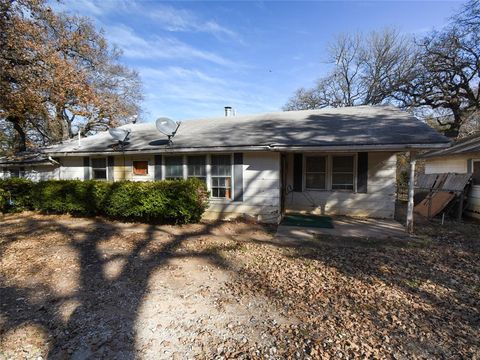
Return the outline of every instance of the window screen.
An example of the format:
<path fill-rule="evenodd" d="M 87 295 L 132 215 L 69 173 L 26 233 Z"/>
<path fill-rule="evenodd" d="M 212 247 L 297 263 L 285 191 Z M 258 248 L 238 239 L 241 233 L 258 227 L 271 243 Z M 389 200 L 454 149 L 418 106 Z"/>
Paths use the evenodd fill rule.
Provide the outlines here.
<path fill-rule="evenodd" d="M 230 155 L 211 155 L 211 166 L 212 196 L 219 198 L 231 198 L 231 157 Z"/>
<path fill-rule="evenodd" d="M 206 157 L 202 155 L 198 155 L 200 156 L 187 156 L 188 178 L 193 177 L 198 178 L 205 182 L 206 182 Z"/>
<path fill-rule="evenodd" d="M 95 159 L 91 159 L 92 177 L 93 179 L 106 180 L 107 178 L 107 169 L 106 158 L 93 158 Z"/>
<path fill-rule="evenodd" d="M 332 156 L 332 189 L 337 190 L 354 190 L 354 156 Z"/>
<path fill-rule="evenodd" d="M 183 157 L 181 156 L 168 156 L 166 157 L 165 158 L 165 178 L 168 179 L 183 179 Z"/>
<path fill-rule="evenodd" d="M 311 189 L 326 189 L 326 156 L 310 156 L 306 158 L 306 188 Z"/>
<path fill-rule="evenodd" d="M 133 174 L 136 175 L 148 175 L 148 161 L 133 161 Z"/>

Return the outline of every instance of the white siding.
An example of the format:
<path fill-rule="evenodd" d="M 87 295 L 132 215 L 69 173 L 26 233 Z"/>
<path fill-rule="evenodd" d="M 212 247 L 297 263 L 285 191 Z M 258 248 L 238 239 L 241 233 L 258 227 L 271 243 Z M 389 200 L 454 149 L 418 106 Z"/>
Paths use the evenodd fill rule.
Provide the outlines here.
<path fill-rule="evenodd" d="M 396 154 L 388 152 L 377 152 L 368 154 L 368 186 L 367 193 L 358 193 L 343 191 L 324 191 L 306 190 L 302 192 L 290 192 L 286 198 L 286 207 L 287 211 L 296 211 L 332 215 L 343 215 L 384 218 L 393 218 L 395 206 L 396 178 Z M 293 155 L 288 155 L 288 184 L 293 187 Z"/>
<path fill-rule="evenodd" d="M 243 201 L 220 200 L 212 199 L 209 207 L 205 214 L 205 218 L 210 219 L 225 219 L 234 218 L 240 216 L 249 217 L 262 222 L 277 223 L 280 217 L 280 154 L 269 152 L 261 153 L 258 152 L 254 153 L 244 153 L 243 160 Z"/>
<path fill-rule="evenodd" d="M 426 160 L 425 165 L 425 174 L 453 173 L 467 173 L 467 160 L 472 157 L 461 156 L 455 157 L 447 157 L 436 159 L 430 159 Z"/>
<path fill-rule="evenodd" d="M 40 181 L 58 179 L 60 169 L 57 165 L 56 167 L 52 166 L 35 166 L 31 167 L 25 168 L 25 172 L 23 177 L 35 181 Z"/>
<path fill-rule="evenodd" d="M 57 166 L 40 165 L 36 166 L 25 166 L 23 173 L 20 173 L 21 177 L 34 181 L 41 181 L 46 180 L 59 179 L 59 174 L 60 168 Z M 10 173 L 6 167 L 0 169 L 0 179 L 6 179 L 10 177 Z"/>
<path fill-rule="evenodd" d="M 64 157 L 59 159 L 60 164 L 61 162 L 60 173 L 60 179 L 65 180 L 75 179 L 79 179 L 84 180 L 84 176 L 83 157 Z"/>

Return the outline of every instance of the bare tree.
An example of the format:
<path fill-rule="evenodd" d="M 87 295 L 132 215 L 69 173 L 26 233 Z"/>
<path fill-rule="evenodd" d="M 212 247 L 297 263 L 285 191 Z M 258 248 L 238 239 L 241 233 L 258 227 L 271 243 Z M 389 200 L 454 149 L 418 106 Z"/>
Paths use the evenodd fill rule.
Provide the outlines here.
<path fill-rule="evenodd" d="M 341 35 L 330 45 L 329 50 L 330 55 L 329 62 L 333 64 L 333 69 L 330 74 L 318 80 L 316 88 L 310 89 L 300 89 L 289 101 L 283 109 L 287 110 L 310 109 L 316 108 L 350 106 L 370 104 L 380 104 L 392 100 L 392 94 L 398 86 L 411 76 L 411 69 L 417 59 L 415 49 L 410 40 L 395 30 L 387 29 L 380 32 L 373 32 L 367 35 L 358 34 L 350 35 Z"/>
<path fill-rule="evenodd" d="M 444 127 L 450 135 L 457 136 L 463 129 L 468 132 L 472 130 L 471 125 L 478 121 L 480 106 L 480 0 L 473 0 L 466 3 L 458 14 L 453 17 L 448 25 L 440 31 L 435 31 L 418 42 L 420 53 L 410 81 L 405 82 L 394 96 L 406 106 L 415 107 L 426 107 L 435 111 L 448 110 L 450 116 L 434 116 L 440 126 Z"/>

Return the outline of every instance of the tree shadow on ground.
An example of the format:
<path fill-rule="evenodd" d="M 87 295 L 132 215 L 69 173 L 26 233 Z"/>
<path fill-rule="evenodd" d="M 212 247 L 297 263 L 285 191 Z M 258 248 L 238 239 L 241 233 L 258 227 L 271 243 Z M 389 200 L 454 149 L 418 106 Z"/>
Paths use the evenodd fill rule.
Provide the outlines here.
<path fill-rule="evenodd" d="M 45 258 L 52 251 L 51 261 L 55 263 L 52 282 L 43 284 L 35 281 L 35 273 L 44 271 L 41 263 L 27 266 L 27 274 L 33 278 L 21 285 L 4 276 L 0 278 L 1 304 L 1 338 L 25 325 L 36 326 L 43 331 L 49 344 L 48 358 L 109 358 L 132 359 L 138 357 L 136 326 L 140 309 L 147 296 L 152 273 L 167 266 L 170 260 L 182 258 L 201 258 L 216 266 L 236 274 L 239 282 L 248 283 L 251 293 L 264 295 L 281 306 L 286 305 L 292 315 L 301 317 L 301 312 L 309 312 L 310 325 L 315 328 L 333 318 L 336 324 L 332 331 L 339 333 L 346 331 L 342 310 L 355 311 L 365 317 L 357 320 L 358 324 L 370 324 L 371 328 L 394 337 L 411 352 L 422 356 L 457 354 L 451 346 L 473 346 L 476 342 L 480 320 L 478 290 L 478 240 L 474 246 L 463 240 L 452 243 L 426 239 L 412 242 L 363 239 L 358 240 L 323 237 L 310 242 L 298 243 L 278 242 L 272 238 L 259 240 L 249 234 L 251 227 L 245 227 L 245 240 L 238 241 L 235 235 L 226 235 L 223 245 L 209 244 L 195 249 L 188 246 L 190 240 L 201 242 L 207 237 L 216 233 L 218 223 L 204 223 L 184 228 L 136 224 L 132 225 L 94 220 L 71 219 L 67 221 L 50 217 L 26 217 L 18 221 L 4 222 L 0 246 L 1 261 L 8 259 L 11 246 L 18 246 L 16 251 L 22 251 L 24 241 L 32 236 L 49 242 L 44 249 L 24 248 L 24 253 L 40 252 Z M 413 321 L 427 332 L 442 331 L 425 341 L 394 322 L 395 302 L 381 296 L 383 285 L 405 294 L 409 304 L 398 304 L 400 310 L 415 304 L 424 303 L 419 309 L 407 309 L 405 313 L 417 316 Z M 62 281 L 62 272 L 69 277 L 63 255 L 74 258 L 75 290 L 65 292 L 55 290 L 57 283 Z M 343 287 L 360 284 L 378 292 L 377 303 L 361 299 L 361 289 Z M 334 268 L 341 282 L 337 284 L 319 282 L 326 271 L 330 273 Z M 106 267 L 114 261 L 122 263 L 121 270 L 112 277 L 105 272 Z M 262 261 L 261 268 L 243 266 L 244 261 Z M 319 331 L 308 336 L 324 337 Z M 111 252 L 109 242 L 113 242 L 116 251 Z M 19 256 L 19 261 L 28 261 L 28 257 Z M 270 253 L 268 249 L 277 249 L 280 253 Z M 315 297 L 325 291 L 327 297 Z M 248 260 L 247 251 L 253 252 Z M 274 282 L 275 276 L 283 278 Z"/>
<path fill-rule="evenodd" d="M 119 223 L 78 219 L 78 226 L 75 219 L 70 219 L 71 223 L 55 220 L 51 217 L 37 219 L 28 217 L 20 222 L 4 223 L 5 235 L 0 244 L 0 254 L 4 257 L 9 250 L 9 246 L 15 243 L 21 247 L 24 240 L 29 237 L 42 237 L 53 241 L 49 244 L 45 244 L 45 248 L 58 248 L 65 253 L 74 254 L 76 278 L 75 290 L 61 295 L 54 288 L 56 284 L 41 284 L 33 281 L 31 286 L 15 286 L 7 277 L 0 278 L 1 306 L 1 323 L 0 334 L 3 338 L 7 334 L 25 325 L 34 326 L 41 329 L 49 343 L 48 359 L 71 358 L 116 358 L 131 359 L 136 358 L 135 337 L 135 325 L 139 310 L 148 291 L 148 282 L 153 271 L 166 266 L 169 260 L 179 257 L 200 257 L 206 259 L 216 266 L 224 266 L 222 259 L 216 257 L 215 251 L 177 251 L 190 237 L 209 236 L 216 227 L 217 223 L 203 223 L 174 234 L 174 227 L 147 225 L 136 225 L 137 229 L 143 226 L 147 229 L 131 248 L 111 253 L 105 243 L 112 241 L 120 242 L 131 232 Z M 121 272 L 112 278 L 106 275 L 105 269 L 113 260 L 122 263 Z M 35 272 L 41 270 L 41 265 L 35 265 L 33 261 L 28 271 Z M 67 306 L 73 309 L 67 318 L 63 315 Z M 56 271 L 63 272 L 61 261 Z M 102 346 L 108 342 L 109 347 Z"/>

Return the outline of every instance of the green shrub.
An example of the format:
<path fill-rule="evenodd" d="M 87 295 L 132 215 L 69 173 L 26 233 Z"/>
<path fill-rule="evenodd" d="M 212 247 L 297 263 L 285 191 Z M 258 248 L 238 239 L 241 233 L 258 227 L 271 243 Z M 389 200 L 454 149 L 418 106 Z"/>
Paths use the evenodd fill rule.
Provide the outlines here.
<path fill-rule="evenodd" d="M 29 180 L 21 178 L 12 178 L 0 180 L 0 188 L 3 194 L 2 195 L 5 199 L 5 204 L 2 208 L 2 212 L 19 212 L 34 209 L 33 202 L 33 196 L 35 183 Z"/>
<path fill-rule="evenodd" d="M 107 216 L 115 218 L 139 220 L 150 222 L 179 223 L 187 223 L 199 221 L 206 208 L 208 196 L 204 183 L 197 179 L 190 179 L 185 181 L 181 180 L 153 182 L 132 182 L 128 181 L 113 183 L 104 201 L 103 210 Z"/>
<path fill-rule="evenodd" d="M 103 215 L 111 218 L 149 222 L 164 223 L 187 223 L 199 221 L 208 204 L 208 193 L 204 183 L 197 179 L 151 182 L 137 182 L 125 181 L 112 183 L 99 181 L 59 180 L 42 181 L 37 183 L 22 179 L 9 179 L 0 181 L 0 209 L 7 212 L 20 211 L 28 209 L 34 209 L 49 213 L 67 213 L 83 216 Z M 14 206 L 8 206 L 10 193 L 13 200 Z"/>

